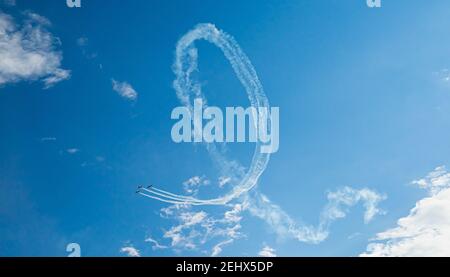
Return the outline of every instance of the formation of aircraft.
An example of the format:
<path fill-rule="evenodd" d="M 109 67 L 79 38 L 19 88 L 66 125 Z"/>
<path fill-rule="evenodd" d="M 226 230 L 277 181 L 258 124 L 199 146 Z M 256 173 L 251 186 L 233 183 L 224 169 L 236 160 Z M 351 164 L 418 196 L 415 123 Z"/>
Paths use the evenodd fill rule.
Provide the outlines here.
<path fill-rule="evenodd" d="M 145 188 L 141 185 L 140 184 L 137 188 L 136 194 L 137 194 L 141 193 L 143 188 Z M 152 185 L 150 185 L 146 187 L 146 189 L 150 189 L 154 186 Z"/>

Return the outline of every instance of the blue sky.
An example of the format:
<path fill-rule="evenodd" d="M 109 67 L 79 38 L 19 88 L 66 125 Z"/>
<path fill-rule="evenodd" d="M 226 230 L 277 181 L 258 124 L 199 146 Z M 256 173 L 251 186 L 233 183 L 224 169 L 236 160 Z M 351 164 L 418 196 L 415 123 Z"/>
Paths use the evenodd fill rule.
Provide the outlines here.
<path fill-rule="evenodd" d="M 450 178 L 445 168 L 449 163 L 450 107 L 450 3 L 444 0 L 412 2 L 407 0 L 383 1 L 381 8 L 369 9 L 364 0 L 276 1 L 121 1 L 82 0 L 82 8 L 68 8 L 64 0 L 2 1 L 0 5 L 0 183 L 0 256 L 67 256 L 66 245 L 74 241 L 80 245 L 83 256 L 181 256 L 249 256 L 275 254 L 281 256 L 357 256 L 363 253 L 377 255 L 450 255 L 445 249 L 428 250 L 448 243 L 449 222 L 443 219 L 448 211 Z M 194 187 L 202 197 L 211 198 L 230 190 L 235 185 L 231 182 L 219 189 L 218 182 L 227 178 L 212 161 L 203 145 L 175 144 L 170 136 L 172 126 L 171 111 L 180 104 L 172 85 L 175 78 L 172 68 L 177 40 L 199 23 L 210 23 L 234 37 L 254 66 L 271 105 L 280 108 L 280 150 L 273 155 L 255 190 L 225 206 L 175 207 L 135 194 L 137 185 L 151 185 L 183 195 L 183 184 Z M 220 49 L 200 40 L 198 78 L 210 103 L 220 107 L 249 105 L 245 92 Z M 342 212 L 346 217 L 332 219 L 325 238 L 312 242 L 294 235 L 295 231 L 318 226 L 327 211 Z M 227 156 L 248 169 L 254 145 L 250 144 L 227 145 Z M 378 212 L 365 223 L 363 214 L 374 200 Z M 271 223 L 257 216 L 264 211 L 279 219 Z M 271 199 L 256 205 L 258 197 Z"/>

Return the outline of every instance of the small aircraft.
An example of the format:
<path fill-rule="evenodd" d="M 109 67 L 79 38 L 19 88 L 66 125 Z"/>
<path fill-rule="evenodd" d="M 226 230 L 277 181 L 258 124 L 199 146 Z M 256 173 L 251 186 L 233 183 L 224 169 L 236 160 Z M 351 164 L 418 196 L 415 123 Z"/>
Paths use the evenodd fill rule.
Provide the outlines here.
<path fill-rule="evenodd" d="M 153 188 L 153 185 L 150 185 L 146 188 L 149 189 Z"/>
<path fill-rule="evenodd" d="M 141 185 L 140 184 L 137 188 L 136 193 L 137 194 L 141 193 L 142 191 L 143 186 Z"/>

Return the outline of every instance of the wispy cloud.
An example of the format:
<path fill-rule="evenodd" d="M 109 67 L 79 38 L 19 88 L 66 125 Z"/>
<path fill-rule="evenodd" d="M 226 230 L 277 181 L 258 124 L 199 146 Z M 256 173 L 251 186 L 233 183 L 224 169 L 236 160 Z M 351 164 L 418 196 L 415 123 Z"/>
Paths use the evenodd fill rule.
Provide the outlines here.
<path fill-rule="evenodd" d="M 129 100 L 135 101 L 137 99 L 138 95 L 138 94 L 136 91 L 129 83 L 125 82 L 120 82 L 113 79 L 112 78 L 112 82 L 113 90 L 115 91 L 121 96 Z"/>
<path fill-rule="evenodd" d="M 221 188 L 230 183 L 231 181 L 231 177 L 220 176 L 218 182 L 219 180 L 219 187 L 221 187 Z"/>
<path fill-rule="evenodd" d="M 378 208 L 378 204 L 387 197 L 367 188 L 359 189 L 354 189 L 350 187 L 345 187 L 334 192 L 328 192 L 327 195 L 328 203 L 321 215 L 321 222 L 326 225 L 340 218 L 344 218 L 348 212 L 348 208 L 354 206 L 359 203 L 362 203 L 365 209 L 364 218 L 364 222 L 369 223 L 377 214 L 383 214 L 384 212 Z"/>
<path fill-rule="evenodd" d="M 377 206 L 386 197 L 368 189 L 357 190 L 349 187 L 344 188 L 327 194 L 328 203 L 322 211 L 320 215 L 319 226 L 313 226 L 297 222 L 290 217 L 282 208 L 268 199 L 268 197 L 258 192 L 251 193 L 246 198 L 246 209 L 253 215 L 265 221 L 275 232 L 281 238 L 293 238 L 301 242 L 314 243 L 320 243 L 328 237 L 330 225 L 337 220 L 346 217 L 349 208 L 361 202 L 365 208 L 364 220 L 367 224 L 376 215 L 383 212 Z"/>
<path fill-rule="evenodd" d="M 399 219 L 396 227 L 380 233 L 376 235 L 373 242 L 369 244 L 365 253 L 360 256 L 450 256 L 450 174 L 443 165 L 435 169 L 424 178 L 412 183 L 428 190 L 429 196 L 417 202 L 415 206 L 407 216 Z"/>
<path fill-rule="evenodd" d="M 83 47 L 88 45 L 88 38 L 86 37 L 81 37 L 76 40 L 78 46 Z"/>
<path fill-rule="evenodd" d="M 224 246 L 231 244 L 234 240 L 243 236 L 240 231 L 241 227 L 240 223 L 242 219 L 243 206 L 239 204 L 220 206 L 218 210 L 212 210 L 209 212 L 203 209 L 198 209 L 190 205 L 175 204 L 162 209 L 160 215 L 163 218 L 176 221 L 174 225 L 163 232 L 163 239 L 168 240 L 168 246 L 164 245 L 152 238 L 147 238 L 146 241 L 153 243 L 153 250 L 164 249 L 168 247 L 177 252 L 183 250 L 194 251 L 215 256 L 219 255 L 222 251 Z M 185 181 L 183 188 L 186 193 L 196 193 L 199 186 L 211 183 L 204 177 L 195 176 Z M 212 250 L 207 250 L 210 246 Z"/>
<path fill-rule="evenodd" d="M 262 257 L 275 257 L 277 256 L 276 253 L 275 249 L 272 248 L 268 246 L 264 246 L 262 250 L 260 251 L 259 251 L 258 255 Z"/>
<path fill-rule="evenodd" d="M 447 68 L 445 68 L 438 71 L 432 73 L 438 81 L 445 83 L 450 83 L 450 70 Z"/>
<path fill-rule="evenodd" d="M 420 188 L 428 190 L 431 195 L 434 195 L 438 193 L 442 190 L 448 188 L 450 183 L 450 173 L 448 173 L 446 167 L 444 166 L 440 166 L 436 168 L 431 172 L 424 178 L 417 180 L 413 181 L 412 184 L 415 185 L 419 186 Z"/>
<path fill-rule="evenodd" d="M 80 150 L 77 148 L 70 148 L 65 151 L 69 154 L 73 154 L 71 155 L 78 153 Z"/>
<path fill-rule="evenodd" d="M 145 242 L 149 242 L 149 243 L 153 244 L 152 249 L 154 250 L 163 249 L 167 249 L 168 247 L 168 246 L 160 244 L 159 242 L 151 237 L 147 237 L 145 240 Z"/>
<path fill-rule="evenodd" d="M 39 140 L 42 142 L 53 142 L 57 140 L 55 137 L 43 137 Z"/>
<path fill-rule="evenodd" d="M 70 78 L 70 71 L 60 68 L 62 59 L 62 53 L 55 49 L 61 44 L 60 40 L 52 35 L 47 29 L 50 25 L 50 21 L 46 18 L 37 14 L 29 12 L 25 12 L 25 19 L 20 27 L 12 16 L 0 12 L 0 86 L 21 81 L 30 81 L 41 80 L 44 84 L 44 88 L 49 88 L 57 83 Z"/>
<path fill-rule="evenodd" d="M 70 71 L 61 69 L 55 69 L 51 76 L 46 77 L 44 80 L 43 79 L 45 86 L 43 87 L 47 89 L 62 81 L 70 78 Z"/>
<path fill-rule="evenodd" d="M 194 206 L 187 204 L 175 204 L 161 210 L 161 217 L 168 219 L 174 219 L 178 222 L 163 233 L 163 238 L 170 240 L 169 247 L 176 251 L 183 250 L 198 251 L 204 253 L 207 243 L 216 241 L 210 252 L 212 256 L 218 256 L 222 251 L 224 246 L 232 244 L 235 240 L 246 236 L 241 231 L 241 223 L 244 216 L 243 212 L 248 212 L 252 215 L 261 219 L 268 224 L 278 237 L 282 239 L 295 239 L 302 242 L 311 243 L 320 243 L 328 237 L 330 225 L 335 221 L 345 217 L 351 208 L 359 203 L 365 207 L 364 220 L 367 224 L 378 214 L 383 214 L 377 205 L 386 197 L 366 188 L 357 190 L 349 187 L 345 187 L 334 192 L 327 192 L 328 203 L 321 212 L 319 226 L 313 226 L 295 221 L 277 205 L 273 203 L 264 195 L 255 191 L 244 196 L 239 202 L 218 207 L 220 209 L 227 208 L 223 213 L 213 214 L 204 210 L 199 210 Z M 193 177 L 188 180 L 190 184 L 200 184 L 203 179 L 198 177 Z M 153 239 L 149 241 L 157 246 L 161 244 Z M 184 186 L 185 191 L 190 190 L 190 186 Z"/>
<path fill-rule="evenodd" d="M 192 211 L 190 207 L 184 206 L 178 206 L 171 217 L 172 218 L 179 222 L 164 233 L 163 237 L 171 241 L 170 245 L 176 250 L 190 250 L 203 251 L 205 246 L 210 243 L 218 240 L 222 242 L 215 245 L 211 251 L 217 253 L 225 244 L 229 244 L 241 236 L 240 230 L 241 226 L 239 217 L 232 217 L 222 214 L 222 217 L 210 214 L 202 210 L 200 211 Z M 226 214 L 234 209 L 234 207 L 224 213 Z M 223 241 L 228 241 L 227 243 L 223 243 Z"/>
<path fill-rule="evenodd" d="M 98 54 L 89 50 L 89 40 L 87 37 L 83 36 L 81 37 L 79 37 L 76 41 L 77 46 L 80 48 L 83 55 L 83 56 L 89 60 L 93 60 L 93 59 L 97 58 Z"/>
<path fill-rule="evenodd" d="M 179 211 L 176 215 L 176 219 L 178 222 L 178 224 L 172 227 L 164 233 L 164 238 L 171 240 L 171 246 L 176 248 L 193 249 L 197 248 L 197 244 L 195 241 L 203 236 L 203 232 L 207 231 L 205 223 L 208 215 L 205 211 L 193 212 L 186 209 L 188 208 L 179 207 Z M 194 231 L 195 232 L 190 231 L 193 229 L 202 229 L 202 232 Z"/>
<path fill-rule="evenodd" d="M 220 242 L 213 247 L 212 251 L 211 256 L 214 257 L 218 256 L 223 250 L 223 246 L 233 243 L 234 241 L 233 239 L 230 239 Z"/>
<path fill-rule="evenodd" d="M 140 257 L 140 251 L 132 246 L 127 246 L 120 249 L 120 251 L 121 253 L 125 253 L 127 256 L 132 257 Z"/>
<path fill-rule="evenodd" d="M 194 196 L 197 195 L 199 190 L 201 186 L 205 186 L 210 184 L 210 181 L 206 178 L 203 175 L 202 177 L 198 176 L 194 176 L 184 182 L 183 183 L 183 187 L 186 193 Z"/>

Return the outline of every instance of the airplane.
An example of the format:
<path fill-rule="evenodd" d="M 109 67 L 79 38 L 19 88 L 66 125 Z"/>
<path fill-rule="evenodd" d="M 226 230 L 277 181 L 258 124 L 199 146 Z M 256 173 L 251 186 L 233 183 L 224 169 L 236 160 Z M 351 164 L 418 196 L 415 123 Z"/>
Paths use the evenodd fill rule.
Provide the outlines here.
<path fill-rule="evenodd" d="M 146 188 L 150 189 L 154 186 L 152 185 L 150 185 Z"/>
<path fill-rule="evenodd" d="M 136 194 L 138 194 L 142 192 L 141 189 L 142 191 L 143 186 L 141 185 L 140 184 L 137 188 Z"/>

